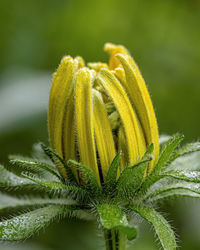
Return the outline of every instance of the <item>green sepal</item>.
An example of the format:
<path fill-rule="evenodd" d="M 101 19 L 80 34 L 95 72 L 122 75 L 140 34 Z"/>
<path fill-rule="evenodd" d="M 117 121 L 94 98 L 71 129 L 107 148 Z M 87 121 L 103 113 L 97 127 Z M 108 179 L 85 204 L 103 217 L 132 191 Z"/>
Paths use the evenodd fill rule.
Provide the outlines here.
<path fill-rule="evenodd" d="M 174 170 L 175 171 L 171 170 L 173 171 L 169 171 L 162 173 L 162 176 L 174 178 L 178 180 L 183 180 L 188 182 L 199 183 L 200 183 L 200 172 L 198 171 L 183 171 L 185 170 L 181 171 L 177 170 L 178 171 Z"/>
<path fill-rule="evenodd" d="M 48 225 L 53 220 L 59 216 L 63 215 L 67 212 L 70 212 L 74 210 L 69 207 L 65 206 L 57 205 L 50 205 L 45 207 L 37 209 L 33 211 L 14 217 L 11 219 L 5 220 L 0 222 L 0 240 L 3 241 L 20 241 L 28 238 L 41 229 Z"/>
<path fill-rule="evenodd" d="M 150 144 L 148 148 L 147 149 L 147 150 L 142 158 L 142 161 L 147 160 L 148 160 L 152 159 L 152 155 L 154 148 L 154 144 L 152 144 L 154 143 Z"/>
<path fill-rule="evenodd" d="M 79 170 L 79 175 L 82 182 L 83 180 L 83 184 L 85 188 L 89 191 L 93 192 L 98 193 L 100 192 L 100 188 L 97 181 L 96 177 L 92 170 L 78 162 L 74 160 L 70 160 L 69 159 L 68 164 L 72 165 L 72 167 L 74 167 Z"/>
<path fill-rule="evenodd" d="M 164 171 L 161 175 L 152 174 L 146 179 L 138 193 L 136 194 L 135 199 L 143 199 L 150 188 L 152 194 L 155 190 L 157 196 L 160 191 L 162 194 L 162 186 L 165 186 L 167 189 L 166 193 L 168 190 L 168 186 L 170 190 L 174 190 L 176 188 L 181 189 L 179 188 L 184 188 L 184 190 L 188 189 L 189 185 L 190 185 L 191 189 L 195 187 L 195 183 L 200 183 L 200 172 L 198 171 L 192 171 L 173 170 L 165 172 Z M 179 182 L 170 184 L 170 183 L 165 184 L 161 183 L 159 183 L 159 181 L 164 178 L 168 178 L 179 180 Z M 154 183 L 158 183 L 157 188 L 157 192 L 153 187 Z M 198 186 L 196 189 L 190 191 L 192 192 L 198 192 Z M 186 183 L 189 182 L 188 184 Z"/>
<path fill-rule="evenodd" d="M 146 170 L 147 170 L 149 163 L 150 162 L 152 158 L 150 158 L 146 160 L 143 160 L 140 162 L 131 167 L 126 167 L 121 174 L 118 180 L 116 188 L 116 192 L 117 196 L 130 198 L 133 197 L 134 193 L 140 188 L 145 179 Z"/>
<path fill-rule="evenodd" d="M 9 164 L 8 170 L 19 176 L 23 175 L 22 174 L 22 172 L 29 172 L 33 174 L 35 174 L 40 177 L 43 176 L 49 179 L 51 179 L 50 176 L 56 177 L 56 179 L 60 180 L 62 181 L 63 179 L 58 173 L 54 167 L 42 162 L 38 162 L 33 160 L 31 161 L 16 159 L 11 159 L 10 162 L 10 166 Z M 50 175 L 51 176 L 47 175 L 48 172 Z"/>
<path fill-rule="evenodd" d="M 61 157 L 54 151 L 53 150 L 42 143 L 41 142 L 41 146 L 46 155 L 48 156 L 55 165 L 59 165 L 61 163 L 64 167 L 66 171 L 67 175 L 67 180 L 68 178 L 69 183 L 78 185 L 76 178 L 73 172 L 69 166 L 67 164 L 62 157 Z"/>
<path fill-rule="evenodd" d="M 113 192 L 114 188 L 115 189 L 117 181 L 117 175 L 120 161 L 120 157 L 121 153 L 118 153 L 113 160 L 108 170 L 106 178 L 104 183 L 103 190 L 105 193 L 109 193 Z"/>
<path fill-rule="evenodd" d="M 154 168 L 153 172 L 157 171 L 156 172 L 158 173 L 164 170 L 168 164 L 168 162 L 170 158 L 174 151 L 178 146 L 184 138 L 184 136 L 183 135 L 175 134 L 175 135 L 171 137 L 168 141 L 164 143 L 162 147 L 160 152 L 160 156 L 157 163 Z"/>
<path fill-rule="evenodd" d="M 161 214 L 160 214 L 152 208 L 145 206 L 138 206 L 134 207 L 131 207 L 131 209 L 137 213 L 146 220 L 152 224 L 157 235 L 164 250 L 174 250 L 177 248 L 176 239 L 174 233 L 174 232 L 169 224 Z"/>
<path fill-rule="evenodd" d="M 175 134 L 174 136 L 170 137 L 170 139 L 166 141 L 163 145 L 161 149 L 160 156 L 157 163 L 154 168 L 150 175 L 148 176 L 142 184 L 142 185 L 139 191 L 136 195 L 135 199 L 140 199 L 148 190 L 152 185 L 161 179 L 165 177 L 165 176 L 160 174 L 161 170 L 164 170 L 167 163 L 169 159 L 184 137 L 183 135 Z M 152 147 L 150 144 L 149 150 L 151 150 L 151 146 Z"/>
<path fill-rule="evenodd" d="M 28 180 L 18 176 L 8 171 L 4 166 L 0 165 L 0 188 L 17 188 L 17 187 L 31 185 L 32 183 Z"/>
<path fill-rule="evenodd" d="M 81 199 L 81 200 L 86 198 L 89 196 L 88 192 L 84 189 L 80 187 L 72 185 L 68 185 L 54 181 L 44 181 L 36 178 L 32 176 L 28 175 L 24 173 L 23 176 L 29 180 L 35 183 L 42 188 L 44 188 L 44 190 L 48 191 L 51 193 L 58 194 L 63 196 L 67 196 L 66 195 L 73 198 L 76 197 L 77 199 Z"/>
<path fill-rule="evenodd" d="M 193 153 L 185 155 L 181 157 L 180 157 L 170 164 L 168 168 L 167 167 L 168 172 L 169 170 L 176 170 L 183 171 L 181 170 L 194 171 L 200 171 L 200 152 L 193 152 Z"/>
<path fill-rule="evenodd" d="M 194 153 L 192 152 L 200 151 L 200 142 L 195 142 L 193 143 L 189 143 L 184 145 L 180 148 L 175 151 L 171 156 L 169 160 L 169 164 L 170 163 L 172 162 L 179 157 L 183 156 L 187 154 Z"/>
<path fill-rule="evenodd" d="M 75 201 L 71 199 L 61 198 L 51 198 L 45 197 L 41 198 L 37 197 L 25 198 L 18 198 L 10 196 L 9 195 L 0 193 L 0 201 L 1 199 L 0 207 L 0 211 L 5 210 L 18 208 L 37 207 L 42 207 L 46 205 L 50 205 L 54 204 L 59 205 L 73 205 L 77 203 Z"/>
<path fill-rule="evenodd" d="M 158 194 L 154 196 L 149 198 L 148 201 L 152 203 L 153 202 L 158 202 L 165 199 L 178 198 L 188 197 L 189 198 L 200 198 L 200 194 L 194 192 L 186 189 L 178 189 L 172 190 L 170 189 L 169 191 L 165 190 L 167 191 Z"/>
<path fill-rule="evenodd" d="M 127 218 L 125 214 L 117 205 L 107 204 L 101 204 L 96 206 L 97 214 L 98 212 L 99 221 L 101 225 L 104 230 L 118 230 L 123 233 L 127 235 L 128 240 L 132 240 L 136 238 L 137 236 L 137 229 L 129 225 Z"/>
<path fill-rule="evenodd" d="M 162 185 L 164 184 L 162 184 L 157 187 L 149 192 L 146 196 L 144 200 L 151 200 L 152 198 L 167 192 L 173 192 L 177 190 L 187 190 L 197 194 L 200 194 L 200 184 L 198 183 L 193 183 L 182 181 L 183 182 L 178 181 L 180 182 L 169 184 Z M 165 186 L 164 187 L 164 188 L 161 187 Z"/>
<path fill-rule="evenodd" d="M 153 170 L 151 174 L 151 175 L 146 178 L 142 184 L 139 190 L 134 197 L 135 202 L 137 200 L 142 200 L 145 195 L 148 191 L 151 186 L 155 183 L 159 181 L 161 179 L 165 177 L 166 176 L 157 175 L 153 173 Z"/>

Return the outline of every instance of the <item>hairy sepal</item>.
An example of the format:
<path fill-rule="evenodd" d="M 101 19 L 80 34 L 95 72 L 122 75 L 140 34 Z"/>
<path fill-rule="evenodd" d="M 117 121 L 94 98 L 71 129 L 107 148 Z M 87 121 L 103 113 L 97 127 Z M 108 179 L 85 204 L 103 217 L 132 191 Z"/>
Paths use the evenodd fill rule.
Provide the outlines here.
<path fill-rule="evenodd" d="M 160 156 L 157 163 L 154 168 L 154 171 L 158 173 L 164 171 L 169 164 L 170 157 L 171 157 L 174 151 L 179 145 L 183 139 L 184 137 L 183 135 L 175 134 L 175 135 L 171 137 L 168 141 L 164 143 L 162 147 L 160 152 Z"/>
<path fill-rule="evenodd" d="M 57 204 L 58 205 L 75 205 L 76 203 L 75 201 L 69 198 L 69 199 L 59 198 L 55 198 L 43 197 L 44 198 L 37 197 L 30 197 L 32 198 L 25 197 L 18 199 L 20 198 L 15 197 L 5 194 L 0 193 L 0 198 L 1 202 L 0 207 L 0 212 L 11 209 L 23 209 L 35 207 L 40 208 L 38 207 L 43 207 L 47 205 Z"/>
<path fill-rule="evenodd" d="M 29 180 L 33 182 L 45 190 L 50 193 L 54 193 L 63 197 L 68 197 L 68 196 L 74 199 L 81 200 L 86 199 L 88 196 L 88 192 L 84 189 L 83 188 L 71 185 L 68 185 L 61 183 L 53 181 L 47 181 L 41 180 L 32 176 L 29 175 L 31 174 L 24 173 L 23 176 Z"/>
<path fill-rule="evenodd" d="M 128 240 L 132 240 L 136 238 L 137 234 L 137 232 L 136 228 L 130 226 L 127 219 L 125 214 L 117 205 L 107 204 L 101 204 L 96 206 L 97 214 L 98 212 L 99 221 L 101 225 L 104 230 L 118 230 L 123 233 L 127 235 Z"/>
<path fill-rule="evenodd" d="M 178 190 L 187 191 L 191 191 L 189 192 L 195 193 L 199 195 L 200 195 L 200 184 L 198 183 L 194 183 L 182 181 L 178 181 L 173 183 L 174 182 L 169 183 L 165 182 L 161 183 L 158 185 L 152 187 L 146 195 L 144 199 L 146 201 L 154 199 L 154 197 L 157 197 L 163 194 L 172 192 L 172 193 L 177 191 Z"/>
<path fill-rule="evenodd" d="M 57 218 L 57 217 L 74 211 L 74 208 L 69 207 L 60 205 L 50 205 L 45 207 L 37 209 L 33 211 L 14 217 L 11 219 L 5 220 L 0 222 L 0 240 L 3 241 L 9 241 L 11 242 L 16 241 L 20 241 L 28 238 L 46 226 L 51 222 Z"/>
<path fill-rule="evenodd" d="M 100 192 L 100 187 L 99 185 L 96 177 L 92 170 L 89 168 L 80 163 L 79 163 L 74 160 L 69 160 L 68 163 L 69 164 L 76 168 L 79 172 L 80 178 L 83 183 L 84 187 L 90 192 L 97 194 Z"/>
<path fill-rule="evenodd" d="M 75 176 L 72 170 L 67 164 L 62 157 L 61 157 L 53 150 L 42 143 L 41 142 L 41 146 L 46 155 L 50 158 L 53 163 L 57 166 L 61 164 L 62 164 L 66 171 L 67 177 L 67 179 L 63 179 L 69 182 L 70 184 L 74 184 L 76 185 L 78 184 Z"/>
<path fill-rule="evenodd" d="M 174 232 L 169 224 L 161 214 L 160 214 L 152 208 L 145 206 L 138 206 L 130 208 L 137 213 L 146 220 L 150 223 L 151 223 L 162 246 L 164 250 L 175 250 L 177 247 L 176 240 Z"/>
<path fill-rule="evenodd" d="M 22 172 L 29 172 L 39 177 L 43 177 L 48 179 L 49 180 L 55 179 L 58 180 L 64 180 L 54 167 L 48 164 L 42 162 L 31 160 L 30 161 L 17 159 L 12 159 L 11 161 L 10 159 L 10 164 L 8 168 L 8 170 L 14 173 L 19 176 L 23 175 L 22 174 Z"/>
<path fill-rule="evenodd" d="M 104 181 L 103 191 L 106 193 L 112 193 L 116 186 L 117 180 L 117 175 L 120 161 L 120 157 L 121 153 L 118 153 L 113 160 L 108 171 L 105 182 Z"/>
<path fill-rule="evenodd" d="M 125 168 L 121 174 L 118 180 L 116 188 L 116 194 L 117 196 L 122 198 L 125 197 L 129 199 L 133 198 L 134 194 L 135 194 L 142 184 L 145 178 L 145 174 L 149 164 L 150 160 L 146 160 L 139 162 L 140 163 L 133 165 L 135 166 Z"/>

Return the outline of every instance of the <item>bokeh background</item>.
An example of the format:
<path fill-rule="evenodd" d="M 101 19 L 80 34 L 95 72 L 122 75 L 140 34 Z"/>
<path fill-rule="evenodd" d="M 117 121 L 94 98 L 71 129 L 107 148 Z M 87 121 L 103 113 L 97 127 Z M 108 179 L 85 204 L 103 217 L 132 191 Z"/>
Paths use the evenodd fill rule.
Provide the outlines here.
<path fill-rule="evenodd" d="M 124 45 L 129 49 L 141 70 L 149 88 L 156 111 L 160 133 L 172 134 L 178 131 L 185 135 L 185 141 L 197 140 L 200 135 L 200 0 L 194 0 L 103 0 L 99 1 L 91 0 L 17 0 L 0 0 L 0 163 L 7 164 L 7 154 L 17 154 L 30 155 L 32 144 L 39 141 L 48 142 L 47 133 L 47 114 L 48 96 L 52 75 L 63 56 L 69 54 L 73 56 L 82 55 L 87 62 L 94 61 L 105 61 L 109 58 L 103 51 L 104 42 L 111 42 Z M 39 235 L 28 240 L 22 245 L 0 245 L 0 249 L 62 250 L 66 249 L 75 250 L 81 249 L 86 250 L 100 249 L 103 245 L 99 232 L 93 223 L 69 219 L 59 222 L 49 227 Z M 200 249 L 200 202 L 192 200 L 184 199 L 182 200 L 166 201 L 160 204 L 161 209 L 176 230 L 179 237 L 179 245 L 181 249 Z M 154 233 L 146 223 L 141 229 L 138 242 L 137 240 L 129 249 L 142 250 L 158 249 L 158 245 L 153 237 Z"/>

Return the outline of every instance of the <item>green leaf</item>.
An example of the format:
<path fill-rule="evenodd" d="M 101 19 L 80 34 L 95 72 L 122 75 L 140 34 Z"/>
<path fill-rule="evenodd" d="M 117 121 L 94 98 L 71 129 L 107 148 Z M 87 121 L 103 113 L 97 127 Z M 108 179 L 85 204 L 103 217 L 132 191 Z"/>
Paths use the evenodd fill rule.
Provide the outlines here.
<path fill-rule="evenodd" d="M 200 142 L 197 142 L 193 143 L 189 143 L 183 146 L 174 152 L 171 156 L 169 160 L 169 162 L 172 162 L 179 157 L 184 155 L 192 153 L 198 151 L 200 151 Z"/>
<path fill-rule="evenodd" d="M 164 175 L 160 175 L 154 174 L 153 170 L 151 174 L 151 175 L 146 177 L 139 190 L 135 195 L 134 198 L 135 201 L 142 200 L 144 199 L 144 197 L 148 191 L 151 187 L 152 186 L 161 179 L 165 178 L 165 176 Z"/>
<path fill-rule="evenodd" d="M 183 189 L 174 189 L 176 190 L 171 190 L 163 192 L 152 197 L 148 199 L 149 202 L 153 202 L 158 201 L 165 199 L 174 197 L 175 198 L 187 197 L 194 198 L 200 198 L 200 194 L 193 192 L 189 190 Z"/>
<path fill-rule="evenodd" d="M 56 166 L 59 166 L 60 162 L 64 167 L 66 171 L 67 175 L 67 177 L 68 181 L 72 184 L 78 184 L 74 174 L 71 169 L 61 157 L 54 151 L 53 150 L 42 143 L 41 142 L 41 146 L 46 155 L 49 157 Z"/>
<path fill-rule="evenodd" d="M 13 208 L 25 207 L 36 206 L 41 206 L 54 204 L 61 205 L 74 205 L 75 203 L 76 202 L 70 199 L 54 198 L 46 198 L 48 197 L 42 198 L 26 198 L 21 199 L 0 193 L 0 199 L 1 201 L 0 206 L 0 210 L 8 209 Z"/>
<path fill-rule="evenodd" d="M 150 191 L 145 198 L 145 200 L 147 200 L 151 199 L 156 196 L 160 195 L 167 192 L 172 192 L 176 190 L 187 190 L 197 194 L 200 194 L 200 184 L 198 183 L 191 183 L 183 181 L 181 182 L 169 184 L 164 185 L 164 188 L 158 188 L 151 190 Z"/>
<path fill-rule="evenodd" d="M 21 177 L 19 177 L 5 169 L 1 164 L 0 167 L 0 187 L 4 186 L 5 187 L 16 187 L 22 185 L 20 186 L 31 184 L 31 182 L 30 181 L 25 179 Z"/>
<path fill-rule="evenodd" d="M 185 136 L 177 134 L 173 136 L 165 143 L 163 145 L 160 152 L 160 156 L 158 161 L 154 168 L 154 171 L 159 172 L 165 169 L 167 165 L 168 160 L 169 160 L 173 152 L 178 146 L 180 144 L 184 137 Z"/>
<path fill-rule="evenodd" d="M 200 170 L 200 152 L 195 152 L 190 154 L 182 156 L 178 158 L 173 162 L 169 165 L 168 170 L 181 170 L 179 171 L 186 170 Z"/>
<path fill-rule="evenodd" d="M 154 148 L 154 144 L 153 143 L 151 144 L 150 145 L 147 149 L 147 150 L 142 158 L 142 161 L 147 160 L 151 160 L 152 159 L 152 155 Z"/>
<path fill-rule="evenodd" d="M 39 176 L 49 177 L 53 175 L 57 179 L 63 181 L 63 178 L 53 169 L 51 168 L 54 167 L 46 164 L 47 163 L 33 161 L 29 161 L 16 159 L 11 159 L 13 160 L 10 160 L 11 165 L 8 167 L 9 171 L 11 171 L 17 175 L 21 176 L 22 174 L 22 172 L 27 172 L 31 173 L 36 174 Z M 50 175 L 50 176 L 46 174 L 47 171 Z"/>
<path fill-rule="evenodd" d="M 66 197 L 66 194 L 67 195 L 72 198 L 76 197 L 82 200 L 82 199 L 87 198 L 88 194 L 86 190 L 83 189 L 76 186 L 68 185 L 53 181 L 46 181 L 36 178 L 25 173 L 22 174 L 22 177 L 17 176 L 14 174 L 5 169 L 4 167 L 0 165 L 0 173 L 1 171 L 0 180 L 0 190 L 8 192 L 13 191 L 11 192 L 15 192 L 18 191 L 19 195 L 30 194 L 34 196 L 35 192 L 40 195 L 48 195 L 50 194 L 54 196 L 60 195 Z"/>
<path fill-rule="evenodd" d="M 71 193 L 73 197 L 76 196 L 82 199 L 87 197 L 88 196 L 88 192 L 85 190 L 79 187 L 71 185 L 66 185 L 58 182 L 52 181 L 44 181 L 36 178 L 29 175 L 23 174 L 24 177 L 37 184 L 47 190 L 54 193 L 65 194 L 69 195 Z"/>
<path fill-rule="evenodd" d="M 149 189 L 154 184 L 164 178 L 167 177 L 175 178 L 181 180 L 186 180 L 184 181 L 199 183 L 199 171 L 193 171 L 189 169 L 199 170 L 200 166 L 200 152 L 196 152 L 189 155 L 180 157 L 176 161 L 171 164 L 168 171 L 164 172 L 160 175 L 155 172 L 157 171 L 152 171 L 151 175 L 146 178 L 145 181 L 139 191 L 134 198 L 135 199 L 141 199 Z"/>
<path fill-rule="evenodd" d="M 174 232 L 171 228 L 169 224 L 165 219 L 165 218 L 152 208 L 144 206 L 138 206 L 130 208 L 139 214 L 146 220 L 152 224 L 159 239 L 164 250 L 175 250 L 177 246 L 175 237 Z"/>
<path fill-rule="evenodd" d="M 121 197 L 133 197 L 133 195 L 140 187 L 145 179 L 146 170 L 151 159 L 149 159 L 140 162 L 134 166 L 125 168 L 121 174 L 118 180 L 116 188 L 117 195 Z"/>
<path fill-rule="evenodd" d="M 121 153 L 118 153 L 113 160 L 108 171 L 106 178 L 105 183 L 103 188 L 105 192 L 112 192 L 114 189 L 116 185 L 117 181 L 117 174 L 119 165 L 120 157 Z"/>
<path fill-rule="evenodd" d="M 96 207 L 98 214 L 100 223 L 103 229 L 108 230 L 118 230 L 123 233 L 126 234 L 128 239 L 131 240 L 135 239 L 137 235 L 137 230 L 133 227 L 129 226 L 128 221 L 125 214 L 117 205 L 107 204 L 101 204 Z"/>
<path fill-rule="evenodd" d="M 162 175 L 166 177 L 170 177 L 180 180 L 188 181 L 189 182 L 200 183 L 200 172 L 198 171 L 180 171 L 176 170 L 178 171 L 172 171 L 164 172 Z"/>
<path fill-rule="evenodd" d="M 97 192 L 97 194 L 100 190 L 100 188 L 97 181 L 96 177 L 92 170 L 88 168 L 80 163 L 79 163 L 74 160 L 70 160 L 69 159 L 68 164 L 72 164 L 72 166 L 74 166 L 79 170 L 79 174 L 81 177 L 80 176 L 81 181 L 84 181 L 84 184 L 85 188 L 91 191 Z"/>
<path fill-rule="evenodd" d="M 64 206 L 58 205 L 51 205 L 46 207 L 37 209 L 33 211 L 15 217 L 11 219 L 0 222 L 0 240 L 3 241 L 18 241 L 26 239 L 46 226 L 56 218 L 61 215 L 65 213 L 68 209 Z M 70 208 L 69 211 L 71 210 Z"/>

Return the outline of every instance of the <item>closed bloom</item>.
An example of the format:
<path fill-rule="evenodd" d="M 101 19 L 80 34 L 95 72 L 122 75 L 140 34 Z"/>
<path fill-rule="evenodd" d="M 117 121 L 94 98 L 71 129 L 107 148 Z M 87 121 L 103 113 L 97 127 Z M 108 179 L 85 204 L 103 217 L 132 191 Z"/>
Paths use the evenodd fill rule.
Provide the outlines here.
<path fill-rule="evenodd" d="M 110 165 L 117 152 L 121 151 L 120 170 L 137 163 L 142 157 L 150 144 L 154 144 L 153 159 L 149 165 L 148 172 L 151 172 L 158 158 L 159 154 L 158 128 L 152 103 L 143 78 L 136 64 L 125 47 L 119 45 L 115 45 L 109 43 L 105 45 L 105 51 L 109 53 L 110 57 L 108 64 L 98 62 L 96 63 L 89 63 L 86 68 L 84 61 L 81 57 L 74 58 L 67 56 L 63 58 L 57 71 L 54 75 L 50 93 L 48 118 L 49 134 L 50 142 L 51 146 L 66 162 L 70 159 L 78 161 L 91 169 L 95 174 L 99 182 L 102 183 L 106 176 Z M 61 165 L 59 169 L 63 177 L 67 177 L 65 170 Z"/>

